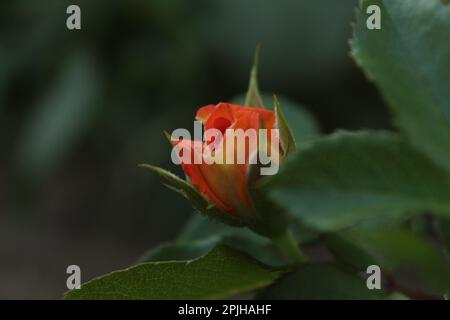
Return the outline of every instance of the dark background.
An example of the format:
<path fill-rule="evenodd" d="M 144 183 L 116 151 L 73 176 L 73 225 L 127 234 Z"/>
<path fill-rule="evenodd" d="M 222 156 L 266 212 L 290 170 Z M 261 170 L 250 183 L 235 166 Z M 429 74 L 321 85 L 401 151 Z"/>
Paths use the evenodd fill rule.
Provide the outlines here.
<path fill-rule="evenodd" d="M 133 264 L 145 250 L 163 241 L 173 239 L 191 213 L 190 205 L 161 185 L 158 177 L 137 167 L 137 163 L 148 162 L 181 173 L 170 161 L 170 148 L 161 131 L 182 127 L 191 128 L 196 109 L 201 106 L 229 100 L 246 90 L 253 54 L 257 44 L 261 42 L 260 85 L 263 91 L 285 95 L 302 104 L 317 118 L 324 133 L 340 128 L 353 129 L 387 127 L 389 117 L 377 90 L 368 82 L 349 56 L 349 40 L 357 0 L 205 0 L 189 1 L 183 0 L 113 1 L 16 0 L 1 2 L 0 17 L 0 298 L 59 299 L 65 290 L 66 266 L 78 264 L 82 271 L 82 281 Z M 82 12 L 82 31 L 69 31 L 66 27 L 66 7 L 78 3 Z"/>

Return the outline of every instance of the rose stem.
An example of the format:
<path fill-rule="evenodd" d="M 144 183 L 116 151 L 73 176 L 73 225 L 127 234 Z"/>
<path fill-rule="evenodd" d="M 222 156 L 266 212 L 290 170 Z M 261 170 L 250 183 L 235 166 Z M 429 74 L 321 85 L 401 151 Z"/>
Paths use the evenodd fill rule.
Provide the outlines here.
<path fill-rule="evenodd" d="M 278 237 L 274 237 L 272 240 L 276 243 L 283 253 L 298 265 L 304 264 L 307 260 L 307 259 L 300 248 L 298 244 L 291 231 L 288 229 L 285 233 Z"/>

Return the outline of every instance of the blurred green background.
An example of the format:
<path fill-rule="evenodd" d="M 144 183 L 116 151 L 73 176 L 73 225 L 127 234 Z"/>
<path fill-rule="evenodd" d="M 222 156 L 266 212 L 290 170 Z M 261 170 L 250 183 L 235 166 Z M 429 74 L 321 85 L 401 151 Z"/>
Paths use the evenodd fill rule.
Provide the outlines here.
<path fill-rule="evenodd" d="M 170 148 L 161 131 L 182 127 L 191 128 L 196 109 L 201 106 L 231 99 L 246 90 L 254 48 L 261 42 L 260 85 L 263 91 L 285 95 L 302 104 L 316 117 L 325 133 L 337 129 L 388 128 L 388 114 L 376 89 L 365 79 L 348 54 L 352 23 L 357 0 L 269 0 L 141 0 L 117 1 L 14 0 L 2 1 L 0 18 L 0 298 L 59 298 L 66 289 L 66 267 L 73 263 L 81 266 L 83 282 L 95 276 L 131 265 L 146 249 L 175 236 L 191 213 L 189 204 L 162 186 L 158 177 L 137 167 L 137 163 L 148 162 L 181 173 L 170 161 Z M 69 31 L 66 27 L 66 7 L 71 4 L 80 5 L 82 14 L 82 31 Z"/>

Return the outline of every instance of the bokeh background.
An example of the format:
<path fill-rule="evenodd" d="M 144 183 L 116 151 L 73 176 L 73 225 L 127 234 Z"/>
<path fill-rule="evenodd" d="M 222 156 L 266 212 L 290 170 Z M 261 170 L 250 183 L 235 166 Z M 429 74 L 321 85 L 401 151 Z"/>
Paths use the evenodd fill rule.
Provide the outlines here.
<path fill-rule="evenodd" d="M 253 53 L 257 44 L 261 42 L 260 85 L 263 91 L 287 96 L 306 107 L 317 119 L 324 133 L 339 129 L 388 128 L 389 116 L 377 91 L 366 79 L 349 56 L 349 40 L 357 0 L 131 0 L 125 1 L 3 0 L 0 9 L 0 299 L 59 299 L 66 290 L 66 266 L 77 263 L 82 269 L 82 281 L 133 264 L 142 253 L 156 244 L 173 239 L 191 214 L 190 204 L 162 186 L 157 176 L 137 167 L 142 162 L 152 163 L 180 173 L 180 169 L 170 163 L 170 148 L 161 131 L 179 128 L 192 128 L 195 111 L 200 106 L 229 100 L 246 90 Z M 69 31 L 66 27 L 66 7 L 71 4 L 80 5 L 82 14 L 82 31 Z"/>

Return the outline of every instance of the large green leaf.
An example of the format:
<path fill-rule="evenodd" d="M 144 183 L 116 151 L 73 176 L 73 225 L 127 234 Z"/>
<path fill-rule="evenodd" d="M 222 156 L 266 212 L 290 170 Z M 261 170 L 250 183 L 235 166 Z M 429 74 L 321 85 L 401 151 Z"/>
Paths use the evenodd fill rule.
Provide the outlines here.
<path fill-rule="evenodd" d="M 413 149 L 397 135 L 385 132 L 360 132 L 356 133 L 338 132 L 304 147 L 283 166 L 278 174 L 267 179 L 262 187 L 271 190 L 272 196 L 306 224 L 319 229 L 330 230 L 350 226 L 362 221 L 390 213 L 395 216 L 423 209 L 429 209 L 444 213 L 450 214 L 450 179 L 448 174 L 419 152 Z"/>
<path fill-rule="evenodd" d="M 81 289 L 69 291 L 65 295 L 65 299 L 210 299 L 221 298 L 267 286 L 274 282 L 284 271 L 269 269 L 247 255 L 226 247 L 219 246 L 205 256 L 195 260 L 183 261 L 173 261 L 149 263 L 143 263 L 125 270 L 117 271 L 90 281 L 81 286 Z"/>
<path fill-rule="evenodd" d="M 272 242 L 267 238 L 259 235 L 247 228 L 239 228 L 230 226 L 201 215 L 195 214 L 189 221 L 178 237 L 177 241 L 183 243 L 202 242 L 206 241 L 220 243 L 227 243 L 227 245 L 233 247 L 234 243 L 238 250 L 245 251 L 259 259 L 269 252 L 274 252 L 274 247 L 270 248 Z M 245 250 L 246 247 L 254 248 L 254 251 Z M 260 260 L 268 264 L 273 264 L 266 260 L 262 259 Z M 276 263 L 280 259 L 279 255 L 273 262 Z"/>
<path fill-rule="evenodd" d="M 396 228 L 392 229 L 388 229 L 362 233 L 356 229 L 347 234 L 346 239 L 355 246 L 363 250 L 375 260 L 378 265 L 390 272 L 394 272 L 400 270 L 408 270 L 417 274 L 422 285 L 431 290 L 436 291 L 442 294 L 450 289 L 450 260 L 429 242 L 409 231 Z"/>
<path fill-rule="evenodd" d="M 264 264 L 272 266 L 282 266 L 289 262 L 283 256 L 278 248 L 274 245 L 272 241 L 255 233 L 247 228 L 238 228 L 229 226 L 199 214 L 195 214 L 189 221 L 179 237 L 175 241 L 163 244 L 146 252 L 140 259 L 141 262 L 194 259 L 205 254 L 217 245 L 222 244 L 249 254 Z M 294 221 L 291 226 L 298 241 L 304 243 L 316 239 L 317 234 L 306 228 Z"/>
<path fill-rule="evenodd" d="M 275 284 L 257 296 L 258 298 L 265 299 L 364 299 L 378 299 L 382 297 L 382 291 L 378 290 L 369 290 L 366 285 L 366 280 L 344 271 L 332 265 L 326 264 L 306 265 L 300 268 L 295 272 L 288 274 Z"/>
<path fill-rule="evenodd" d="M 140 262 L 178 260 L 195 259 L 205 254 L 216 246 L 221 244 L 249 254 L 265 264 L 273 266 L 279 266 L 284 264 L 282 257 L 278 249 L 274 246 L 270 240 L 264 237 L 260 236 L 246 228 L 234 228 L 199 215 L 196 215 L 187 226 L 189 227 L 195 224 L 196 232 L 202 229 L 200 234 L 186 237 L 182 234 L 176 241 L 165 243 L 148 251 L 140 258 Z"/>
<path fill-rule="evenodd" d="M 351 240 L 344 236 L 337 233 L 329 234 L 323 236 L 327 247 L 334 256 L 337 261 L 352 270 L 359 272 L 364 272 L 369 265 L 377 264 L 377 260 L 361 247 L 357 241 Z"/>
<path fill-rule="evenodd" d="M 206 254 L 213 248 L 218 245 L 225 245 L 245 253 L 263 263 L 270 266 L 282 266 L 288 263 L 283 257 L 277 248 L 269 241 L 259 242 L 252 239 L 234 235 L 224 235 L 220 236 L 215 236 L 202 240 L 186 242 L 172 242 L 163 244 L 146 252 L 140 259 L 140 262 L 189 260 L 194 259 Z"/>
<path fill-rule="evenodd" d="M 192 260 L 204 255 L 214 248 L 217 243 L 219 243 L 220 237 L 212 237 L 208 239 L 189 242 L 172 242 L 164 243 L 156 247 L 151 249 L 144 254 L 139 260 L 140 263 L 148 262 L 165 261 L 175 261 Z"/>
<path fill-rule="evenodd" d="M 379 265 L 382 269 L 382 273 L 391 280 L 395 279 L 395 275 L 402 271 L 407 271 L 410 275 L 413 274 L 418 278 L 411 282 L 418 284 L 419 282 L 425 288 L 431 291 L 444 292 L 450 287 L 450 262 L 448 258 L 434 246 L 423 237 L 421 237 L 403 228 L 397 227 L 391 227 L 368 230 L 362 230 L 356 227 L 340 234 L 327 235 L 325 238 L 327 246 L 339 262 L 357 272 L 365 272 L 368 266 L 373 265 Z M 400 287 L 404 286 L 400 283 Z"/>
<path fill-rule="evenodd" d="M 219 222 L 207 217 L 198 214 L 194 214 L 188 221 L 180 233 L 177 240 L 182 242 L 193 241 L 197 241 L 211 238 L 212 237 L 227 235 L 242 235 L 247 236 L 264 241 L 264 238 L 252 232 L 246 228 L 234 228 L 225 224 Z"/>
<path fill-rule="evenodd" d="M 177 240 L 167 243 L 161 245 L 148 251 L 141 257 L 140 262 L 194 259 L 204 255 L 217 245 L 222 244 L 248 254 L 265 264 L 271 266 L 279 266 L 286 265 L 288 262 L 271 240 L 261 236 L 246 228 L 238 228 L 232 227 L 209 218 L 202 215 L 196 214 L 189 221 L 185 228 L 181 233 Z M 302 243 L 308 242 L 317 238 L 317 234 L 303 227 L 295 221 L 291 225 L 298 241 Z"/>
<path fill-rule="evenodd" d="M 449 43 L 450 25 L 450 7 L 440 0 L 412 0 L 408 1 L 392 0 L 363 0 L 357 13 L 357 21 L 354 31 L 354 38 L 352 42 L 352 53 L 357 62 L 364 70 L 369 78 L 377 84 L 395 115 L 396 124 L 408 134 L 412 144 L 424 151 L 436 162 L 450 170 L 450 47 Z M 369 30 L 366 26 L 366 7 L 375 4 L 381 8 L 381 30 Z"/>

